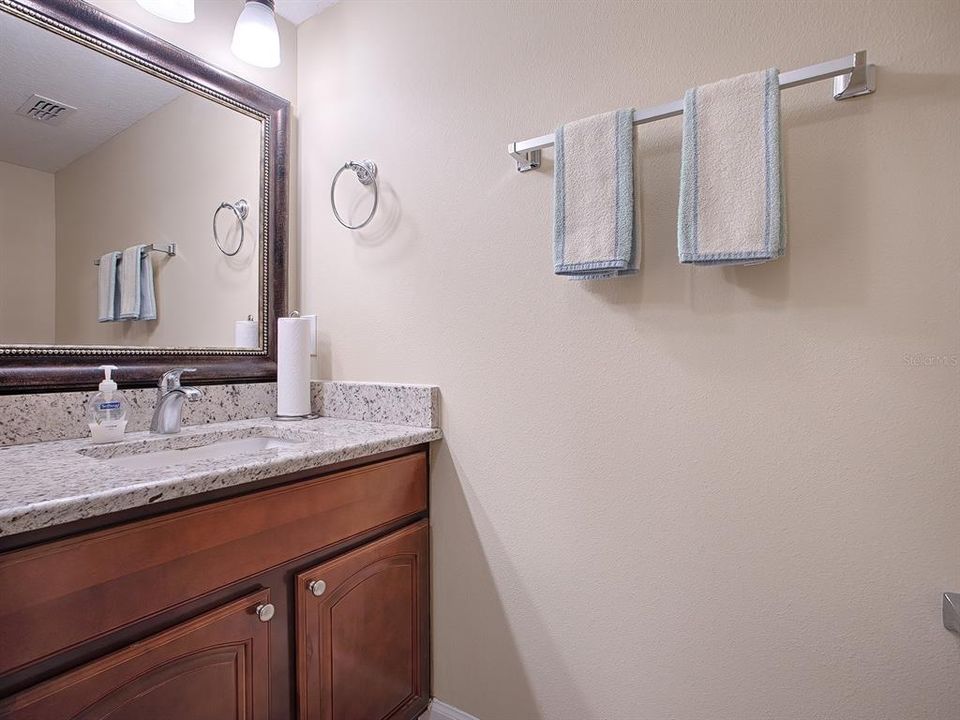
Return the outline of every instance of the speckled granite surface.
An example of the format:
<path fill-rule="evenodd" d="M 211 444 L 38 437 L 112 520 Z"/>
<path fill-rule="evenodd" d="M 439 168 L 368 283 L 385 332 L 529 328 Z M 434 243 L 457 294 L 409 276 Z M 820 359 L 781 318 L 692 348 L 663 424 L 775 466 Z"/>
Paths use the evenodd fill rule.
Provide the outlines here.
<path fill-rule="evenodd" d="M 89 437 L 86 415 L 86 404 L 92 391 L 0 396 L 0 445 L 10 445 Z M 183 403 L 183 425 L 194 425 L 267 416 L 276 409 L 276 387 L 275 383 L 248 383 L 203 386 L 204 399 L 196 403 Z M 156 400 L 156 388 L 121 390 L 129 403 L 127 433 L 142 431 L 149 428 Z"/>
<path fill-rule="evenodd" d="M 439 427 L 439 390 L 437 386 L 424 385 L 329 381 L 313 382 L 313 408 L 323 416 L 424 427 Z"/>
<path fill-rule="evenodd" d="M 330 418 L 291 423 L 277 422 L 266 419 L 242 420 L 185 428 L 179 435 L 167 437 L 131 432 L 121 444 L 95 446 L 86 439 L 57 441 L 0 447 L 0 535 L 9 535 L 162 501 L 309 469 L 436 440 L 442 436 L 438 429 Z M 153 449 L 180 449 L 209 443 L 212 434 L 216 440 L 268 437 L 291 440 L 295 445 L 147 469 L 120 468 L 109 459 Z"/>
<path fill-rule="evenodd" d="M 334 381 L 314 381 L 313 386 L 313 408 L 324 416 L 431 428 L 438 426 L 439 391 L 436 386 L 380 383 L 357 383 Z M 85 413 L 86 403 L 92 392 L 67 392 L 0 396 L 0 446 L 88 437 L 89 433 Z M 276 387 L 275 382 L 203 386 L 205 397 L 201 402 L 183 404 L 183 424 L 187 426 L 269 416 L 276 408 Z M 123 389 L 131 407 L 128 416 L 127 433 L 148 429 L 156 400 L 156 389 Z"/>

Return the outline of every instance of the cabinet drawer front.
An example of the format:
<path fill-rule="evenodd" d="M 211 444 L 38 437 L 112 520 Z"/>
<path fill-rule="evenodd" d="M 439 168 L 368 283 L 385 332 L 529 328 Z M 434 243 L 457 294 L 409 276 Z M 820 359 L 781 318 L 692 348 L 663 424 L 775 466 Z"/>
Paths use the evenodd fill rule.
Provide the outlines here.
<path fill-rule="evenodd" d="M 267 720 L 269 671 L 268 633 L 270 623 L 258 620 L 256 607 L 269 602 L 269 591 L 261 590 L 15 695 L 0 702 L 0 720 L 101 720 L 156 720 L 176 718 L 204 718 L 208 720 Z"/>
<path fill-rule="evenodd" d="M 0 675 L 168 609 L 193 598 L 382 525 L 427 510 L 426 455 L 419 453 L 114 528 L 0 555 Z"/>
<path fill-rule="evenodd" d="M 296 578 L 297 622 L 297 684 L 301 720 L 387 720 L 419 716 L 429 699 L 429 534 L 427 521 L 423 521 L 302 573 Z"/>

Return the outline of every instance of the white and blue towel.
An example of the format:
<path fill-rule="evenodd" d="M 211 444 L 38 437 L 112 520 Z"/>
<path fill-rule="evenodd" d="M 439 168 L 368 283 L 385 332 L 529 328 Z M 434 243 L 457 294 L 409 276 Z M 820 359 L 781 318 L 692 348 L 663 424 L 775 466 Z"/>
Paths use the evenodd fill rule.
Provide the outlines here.
<path fill-rule="evenodd" d="M 155 320 L 157 316 L 152 263 L 145 245 L 135 245 L 123 251 L 120 269 L 120 305 L 119 318 L 123 320 Z"/>
<path fill-rule="evenodd" d="M 554 265 L 556 274 L 579 280 L 609 278 L 636 272 L 633 183 L 633 157 L 634 151 L 632 109 L 623 109 L 569 123 L 556 130 L 555 147 Z"/>
<path fill-rule="evenodd" d="M 98 272 L 98 323 L 117 321 L 119 317 L 119 294 L 117 290 L 118 279 L 117 275 L 120 253 L 115 251 L 106 253 L 100 257 Z"/>
<path fill-rule="evenodd" d="M 780 93 L 777 69 L 767 69 L 688 90 L 684 102 L 680 195 L 678 225 L 679 262 L 703 265 L 732 264 L 753 264 L 780 258 L 784 249 L 784 232 L 780 148 Z"/>

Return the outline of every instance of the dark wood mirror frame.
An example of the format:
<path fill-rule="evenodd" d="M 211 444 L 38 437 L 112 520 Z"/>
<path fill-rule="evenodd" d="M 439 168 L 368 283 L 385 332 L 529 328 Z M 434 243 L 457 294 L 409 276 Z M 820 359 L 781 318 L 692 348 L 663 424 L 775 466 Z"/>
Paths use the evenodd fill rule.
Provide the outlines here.
<path fill-rule="evenodd" d="M 250 350 L 151 348 L 123 348 L 24 346 L 15 350 L 0 347 L 0 394 L 60 391 L 95 388 L 102 374 L 96 367 L 102 364 L 118 364 L 120 387 L 147 387 L 155 384 L 162 372 L 173 367 L 197 367 L 190 384 L 273 381 L 276 377 L 276 319 L 287 312 L 287 239 L 289 102 L 144 31 L 118 19 L 81 0 L 0 0 L 0 12 L 7 12 L 56 33 L 261 120 L 263 127 L 262 237 L 260 299 L 261 349 Z"/>

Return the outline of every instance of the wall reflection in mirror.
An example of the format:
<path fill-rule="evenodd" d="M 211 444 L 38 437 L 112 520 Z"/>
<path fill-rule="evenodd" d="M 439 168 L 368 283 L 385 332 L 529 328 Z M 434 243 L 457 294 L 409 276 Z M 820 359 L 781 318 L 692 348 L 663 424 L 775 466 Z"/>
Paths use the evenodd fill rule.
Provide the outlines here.
<path fill-rule="evenodd" d="M 258 347 L 258 334 L 245 319 L 260 317 L 261 260 L 262 124 L 259 120 L 12 15 L 0 11 L 0 345 L 26 344 L 206 348 Z M 246 201 L 245 220 L 229 206 L 216 213 L 223 203 L 239 207 Z M 219 244 L 214 237 L 214 213 Z"/>

